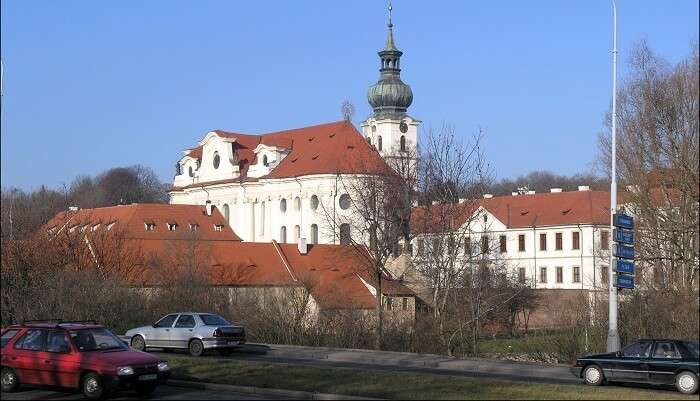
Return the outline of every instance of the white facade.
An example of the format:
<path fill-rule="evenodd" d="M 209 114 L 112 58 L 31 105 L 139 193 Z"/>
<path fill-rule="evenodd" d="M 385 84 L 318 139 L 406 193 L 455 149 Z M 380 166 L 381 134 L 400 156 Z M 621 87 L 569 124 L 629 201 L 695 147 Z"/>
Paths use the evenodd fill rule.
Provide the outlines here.
<path fill-rule="evenodd" d="M 488 258 L 503 264 L 511 277 L 536 289 L 574 289 L 593 290 L 607 287 L 610 248 L 612 241 L 609 225 L 597 224 L 572 224 L 526 227 L 509 227 L 484 208 L 480 206 L 466 224 L 457 230 L 455 237 L 465 239 L 470 237 L 469 244 L 461 243 L 456 257 L 465 257 L 469 245 L 472 250 L 472 255 L 480 254 L 482 247 L 482 238 L 488 235 L 489 243 L 487 250 Z M 420 265 L 430 258 L 434 239 L 438 238 L 438 234 L 423 234 L 415 237 L 412 242 L 414 263 L 420 271 Z"/>

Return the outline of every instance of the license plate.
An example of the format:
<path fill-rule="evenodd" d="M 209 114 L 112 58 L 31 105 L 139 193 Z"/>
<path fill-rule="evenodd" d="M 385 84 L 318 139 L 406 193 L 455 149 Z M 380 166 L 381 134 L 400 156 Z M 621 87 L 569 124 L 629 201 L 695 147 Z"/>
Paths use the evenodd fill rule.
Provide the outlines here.
<path fill-rule="evenodd" d="M 239 343 L 239 341 L 227 341 L 227 345 L 238 345 Z"/>
<path fill-rule="evenodd" d="M 157 378 L 157 374 L 149 374 L 147 375 L 143 375 L 139 376 L 139 380 L 142 381 L 147 381 L 156 380 Z"/>

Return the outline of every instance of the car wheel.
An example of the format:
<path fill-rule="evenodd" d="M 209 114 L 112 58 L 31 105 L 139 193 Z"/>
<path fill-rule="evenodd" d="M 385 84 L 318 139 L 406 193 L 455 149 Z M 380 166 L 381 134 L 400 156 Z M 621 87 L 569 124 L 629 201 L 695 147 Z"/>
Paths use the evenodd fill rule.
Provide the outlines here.
<path fill-rule="evenodd" d="M 2 368 L 1 379 L 1 384 L 2 392 L 12 392 L 16 391 L 19 387 L 19 380 L 16 374 L 13 369 L 9 368 Z"/>
<path fill-rule="evenodd" d="M 698 378 L 693 372 L 687 371 L 683 371 L 676 375 L 675 384 L 678 391 L 684 394 L 695 394 L 698 390 Z"/>
<path fill-rule="evenodd" d="M 202 355 L 204 351 L 204 347 L 202 342 L 198 339 L 194 339 L 190 341 L 189 346 L 189 352 L 192 356 L 196 356 L 197 357 Z"/>
<path fill-rule="evenodd" d="M 232 355 L 233 353 L 233 349 L 219 349 L 218 352 L 221 356 L 223 356 L 227 357 Z"/>
<path fill-rule="evenodd" d="M 601 385 L 605 379 L 602 369 L 597 365 L 589 365 L 584 368 L 583 375 L 584 380 L 586 384 L 590 385 L 597 386 Z"/>
<path fill-rule="evenodd" d="M 146 347 L 145 340 L 142 336 L 138 335 L 135 335 L 131 340 L 131 347 L 139 351 L 146 351 Z"/>
<path fill-rule="evenodd" d="M 147 385 L 140 385 L 135 388 L 136 392 L 139 396 L 147 396 L 154 392 L 157 386 L 157 384 L 149 384 Z"/>
<path fill-rule="evenodd" d="M 89 400 L 98 400 L 102 399 L 105 394 L 105 391 L 102 380 L 100 376 L 94 373 L 89 373 L 84 376 L 82 383 L 82 391 L 84 396 Z"/>

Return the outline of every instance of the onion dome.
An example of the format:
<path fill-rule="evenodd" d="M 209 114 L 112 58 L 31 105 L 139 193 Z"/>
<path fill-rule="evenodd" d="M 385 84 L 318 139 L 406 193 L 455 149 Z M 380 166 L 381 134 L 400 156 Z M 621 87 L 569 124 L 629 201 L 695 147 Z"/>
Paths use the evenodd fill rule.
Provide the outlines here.
<path fill-rule="evenodd" d="M 369 88 L 368 95 L 368 101 L 373 108 L 375 118 L 399 118 L 406 113 L 413 100 L 413 96 L 411 88 L 400 79 L 400 60 L 402 53 L 395 45 L 393 35 L 393 25 L 391 19 L 391 14 L 392 8 L 389 4 L 389 11 L 388 34 L 384 49 L 378 52 L 381 61 L 380 74 L 380 78 L 377 83 Z"/>

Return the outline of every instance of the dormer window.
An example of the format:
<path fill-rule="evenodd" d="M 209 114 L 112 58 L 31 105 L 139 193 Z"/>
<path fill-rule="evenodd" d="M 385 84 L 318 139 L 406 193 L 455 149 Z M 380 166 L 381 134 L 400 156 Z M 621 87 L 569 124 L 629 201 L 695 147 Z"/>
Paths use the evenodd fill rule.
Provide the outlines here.
<path fill-rule="evenodd" d="M 222 224 L 214 224 L 214 231 L 218 232 L 222 232 L 224 228 L 224 225 Z"/>
<path fill-rule="evenodd" d="M 263 155 L 262 162 L 262 163 L 264 166 L 268 166 L 269 164 L 268 157 L 267 155 Z"/>
<path fill-rule="evenodd" d="M 148 231 L 154 231 L 156 226 L 154 221 L 150 220 L 144 222 L 145 230 Z"/>
<path fill-rule="evenodd" d="M 199 225 L 196 223 L 190 223 L 189 226 L 189 230 L 195 232 L 198 230 Z"/>
<path fill-rule="evenodd" d="M 114 221 L 108 224 L 106 228 L 107 230 L 111 230 L 114 226 L 117 223 Z"/>
<path fill-rule="evenodd" d="M 177 222 L 173 221 L 171 221 L 167 223 L 168 230 L 170 231 L 174 231 L 176 230 L 178 226 Z"/>
<path fill-rule="evenodd" d="M 92 230 L 93 232 L 97 230 L 97 228 L 98 230 L 101 224 L 99 223 L 98 223 L 92 226 Z"/>
<path fill-rule="evenodd" d="M 86 224 L 82 226 L 80 230 L 80 232 L 86 232 L 84 231 L 88 228 L 88 224 Z"/>
<path fill-rule="evenodd" d="M 57 227 L 53 226 L 51 227 L 47 230 L 48 234 L 54 234 L 56 232 L 56 228 Z"/>
<path fill-rule="evenodd" d="M 220 164 L 220 157 L 218 153 L 219 152 L 215 152 L 213 158 L 213 165 L 214 169 L 218 169 L 218 168 Z"/>
<path fill-rule="evenodd" d="M 76 229 L 78 227 L 77 225 L 75 226 L 70 227 L 68 231 L 70 232 L 68 233 L 73 233 Z"/>

